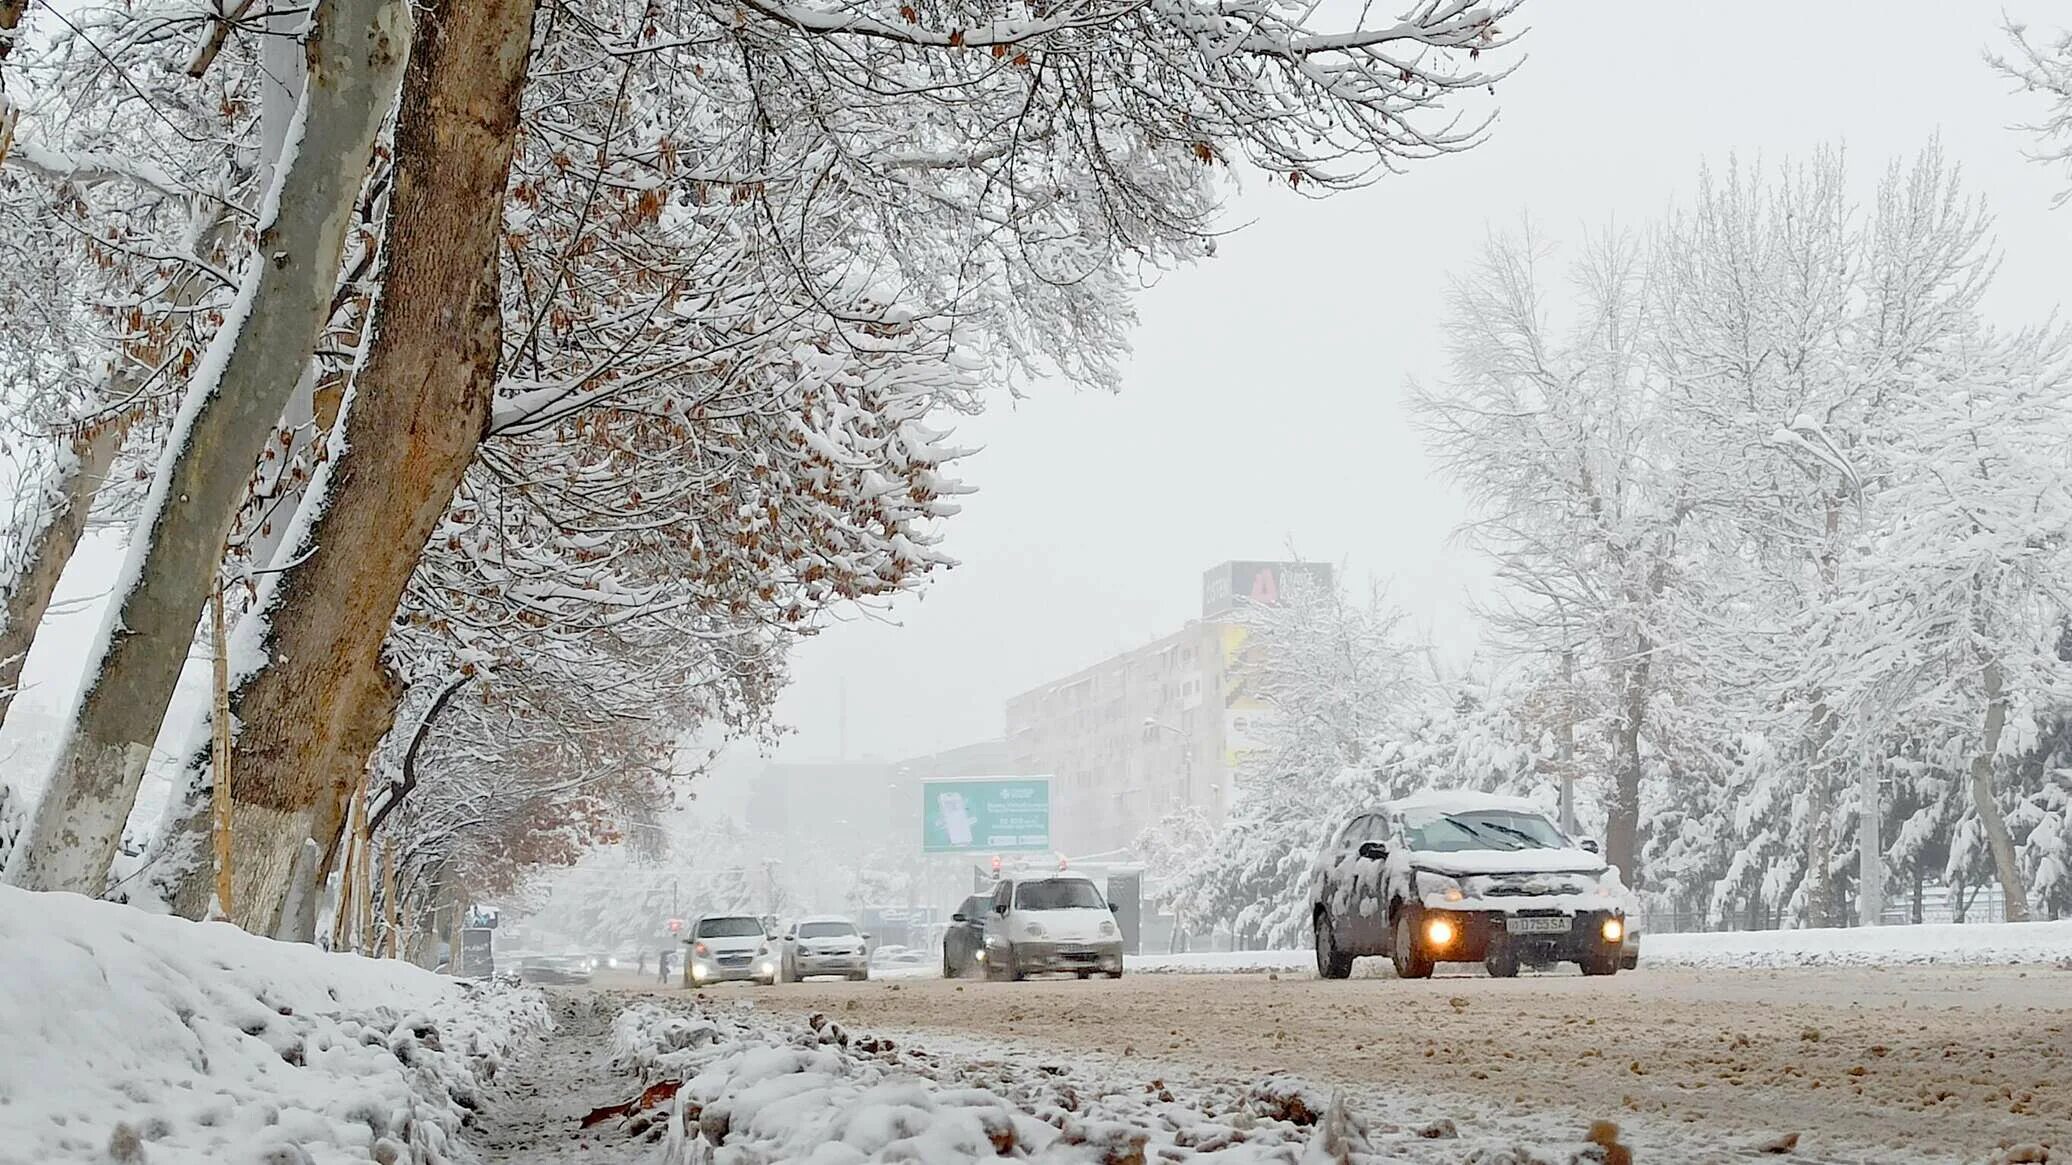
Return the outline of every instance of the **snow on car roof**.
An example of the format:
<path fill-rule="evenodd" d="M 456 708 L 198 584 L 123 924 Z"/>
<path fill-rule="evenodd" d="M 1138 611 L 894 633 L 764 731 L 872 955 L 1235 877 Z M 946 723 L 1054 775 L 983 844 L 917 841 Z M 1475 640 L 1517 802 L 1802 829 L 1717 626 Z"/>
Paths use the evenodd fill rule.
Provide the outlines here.
<path fill-rule="evenodd" d="M 854 920 L 848 916 L 838 915 L 810 915 L 801 917 L 796 920 L 799 925 L 812 924 L 839 923 L 855 926 Z"/>
<path fill-rule="evenodd" d="M 1435 790 L 1422 791 L 1388 803 L 1384 808 L 1396 812 L 1421 810 L 1438 813 L 1453 813 L 1498 810 L 1542 814 L 1545 810 L 1527 799 L 1468 790 Z"/>

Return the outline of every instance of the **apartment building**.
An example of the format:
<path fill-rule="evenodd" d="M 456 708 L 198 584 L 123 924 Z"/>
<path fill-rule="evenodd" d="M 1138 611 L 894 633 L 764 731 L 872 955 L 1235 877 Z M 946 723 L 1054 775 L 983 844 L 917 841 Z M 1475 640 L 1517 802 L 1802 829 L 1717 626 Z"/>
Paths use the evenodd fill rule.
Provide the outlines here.
<path fill-rule="evenodd" d="M 1227 561 L 1204 573 L 1202 615 L 1174 633 L 1013 697 L 1006 708 L 1006 743 L 1015 771 L 1052 773 L 1053 838 L 1062 851 L 1078 857 L 1123 850 L 1147 826 L 1176 811 L 1193 806 L 1218 824 L 1228 809 L 1236 760 L 1254 743 L 1258 720 L 1270 711 L 1248 697 L 1232 679 L 1245 636 L 1237 614 L 1247 604 L 1277 604 L 1296 574 L 1328 587 L 1332 573 L 1326 564 Z"/>

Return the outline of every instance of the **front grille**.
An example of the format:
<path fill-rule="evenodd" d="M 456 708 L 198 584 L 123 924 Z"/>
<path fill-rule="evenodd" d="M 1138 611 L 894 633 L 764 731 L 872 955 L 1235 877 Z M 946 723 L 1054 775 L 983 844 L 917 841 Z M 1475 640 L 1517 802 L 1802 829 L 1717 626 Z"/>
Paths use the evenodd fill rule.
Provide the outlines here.
<path fill-rule="evenodd" d="M 1566 881 L 1509 880 L 1495 882 L 1485 890 L 1485 895 L 1489 897 L 1514 897 L 1575 894 L 1583 892 L 1583 887 L 1577 883 Z"/>

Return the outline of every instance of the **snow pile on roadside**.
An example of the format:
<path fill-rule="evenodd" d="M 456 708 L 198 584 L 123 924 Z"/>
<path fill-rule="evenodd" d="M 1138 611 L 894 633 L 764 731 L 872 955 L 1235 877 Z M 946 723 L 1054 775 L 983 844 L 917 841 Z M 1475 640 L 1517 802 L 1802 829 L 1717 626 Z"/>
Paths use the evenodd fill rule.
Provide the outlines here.
<path fill-rule="evenodd" d="M 2052 964 L 2072 958 L 2072 920 L 2054 922 L 1941 924 L 1847 928 L 1642 935 L 1642 963 L 1710 968 L 1761 969 L 1803 966 L 1887 966 L 1929 964 L 1992 965 Z"/>
<path fill-rule="evenodd" d="M 1774 969 L 1787 967 L 1937 965 L 2053 965 L 2072 962 L 2072 921 L 1954 924 L 1641 935 L 1641 966 L 1680 966 L 1714 969 Z M 1136 973 L 1213 974 L 1314 972 L 1314 953 L 1305 949 L 1130 956 L 1125 967 Z"/>
<path fill-rule="evenodd" d="M 537 992 L 464 984 L 397 961 L 371 960 L 257 938 L 226 924 L 199 924 L 67 894 L 40 894 L 0 886 L 0 1131 L 0 1159 L 29 1161 L 428 1162 L 446 1161 L 505 1050 L 518 1035 L 545 1021 Z"/>
<path fill-rule="evenodd" d="M 1028 1055 L 946 1053 L 852 1032 L 821 1014 L 802 1021 L 763 1014 L 745 1003 L 724 1008 L 692 999 L 689 1010 L 646 1003 L 627 1010 L 614 1023 L 614 1066 L 637 1077 L 626 1103 L 598 1113 L 620 1139 L 653 1141 L 667 1165 L 764 1165 L 777 1162 L 828 1165 L 899 1161 L 943 1162 L 1011 1160 L 1109 1165 L 1185 1160 L 1237 1165 L 1471 1161 L 1486 1165 L 1556 1165 L 1601 1160 L 1602 1150 L 1578 1140 L 1555 1147 L 1467 1137 L 1447 1120 L 1410 1127 L 1362 1119 L 1336 1099 L 1291 1077 L 1273 1076 L 1253 1082 L 1189 1082 L 1127 1075 L 1124 1069 L 1063 1064 Z"/>
<path fill-rule="evenodd" d="M 1306 949 L 1211 952 L 1126 956 L 1125 965 L 1128 972 L 1170 974 L 1234 974 L 1315 970 L 1316 960 L 1313 952 Z"/>

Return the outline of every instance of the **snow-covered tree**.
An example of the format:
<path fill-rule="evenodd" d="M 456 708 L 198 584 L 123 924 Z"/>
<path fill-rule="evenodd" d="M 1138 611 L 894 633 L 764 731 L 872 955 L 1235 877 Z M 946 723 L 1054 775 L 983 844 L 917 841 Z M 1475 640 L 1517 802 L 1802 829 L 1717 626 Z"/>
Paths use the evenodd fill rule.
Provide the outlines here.
<path fill-rule="evenodd" d="M 2043 100 L 2042 119 L 2026 126 L 2039 145 L 2034 155 L 2038 161 L 2064 169 L 2068 184 L 2058 197 L 2060 204 L 2072 199 L 2072 28 L 2061 28 L 2052 33 L 2038 34 L 2021 23 L 2011 22 L 2006 26 L 2012 49 L 2005 55 L 1995 54 L 1988 59 L 2003 74 Z"/>
<path fill-rule="evenodd" d="M 1642 789 L 1659 701 L 1665 700 L 1674 666 L 1667 646 L 1680 638 L 1670 623 L 1680 535 L 1698 504 L 1682 471 L 1681 427 L 1649 348 L 1657 307 L 1653 256 L 1638 239 L 1606 237 L 1591 245 L 1570 268 L 1560 319 L 1542 267 L 1548 251 L 1530 230 L 1517 237 L 1493 237 L 1480 263 L 1452 288 L 1447 333 L 1452 370 L 1443 384 L 1416 390 L 1416 410 L 1440 465 L 1467 494 L 1476 511 L 1463 536 L 1494 560 L 1505 589 L 1485 615 L 1501 642 L 1555 661 L 1592 695 L 1569 698 L 1610 741 L 1606 857 L 1638 885 Z"/>

